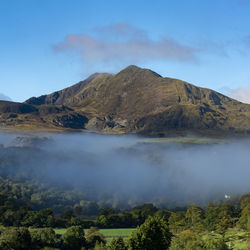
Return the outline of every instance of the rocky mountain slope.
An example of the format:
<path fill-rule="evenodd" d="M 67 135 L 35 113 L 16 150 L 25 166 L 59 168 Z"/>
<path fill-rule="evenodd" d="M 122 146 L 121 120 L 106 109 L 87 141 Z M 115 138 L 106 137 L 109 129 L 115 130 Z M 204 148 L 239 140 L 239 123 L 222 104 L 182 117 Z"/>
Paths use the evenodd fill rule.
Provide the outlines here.
<path fill-rule="evenodd" d="M 46 95 L 30 98 L 24 103 L 0 102 L 0 126 L 7 128 L 20 128 L 44 130 L 54 129 L 58 130 L 65 129 L 86 129 L 92 131 L 115 133 L 124 133 L 167 134 L 192 132 L 206 134 L 213 134 L 250 133 L 250 105 L 239 102 L 212 90 L 198 87 L 177 79 L 165 78 L 150 70 L 137 67 L 132 65 L 126 68 L 117 74 L 94 74 L 85 80 L 65 89 Z"/>

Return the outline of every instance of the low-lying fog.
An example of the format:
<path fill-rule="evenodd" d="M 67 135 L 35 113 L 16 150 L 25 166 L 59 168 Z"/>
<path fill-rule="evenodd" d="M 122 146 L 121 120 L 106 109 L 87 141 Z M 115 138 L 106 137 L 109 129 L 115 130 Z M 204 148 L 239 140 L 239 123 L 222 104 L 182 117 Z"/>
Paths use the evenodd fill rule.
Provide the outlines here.
<path fill-rule="evenodd" d="M 86 133 L 69 134 L 21 135 L 0 133 L 0 144 L 4 145 L 0 150 L 0 157 L 6 157 L 6 148 L 9 148 L 8 152 L 13 158 L 7 173 L 8 178 L 19 173 L 26 178 L 34 177 L 42 181 L 67 189 L 71 188 L 86 191 L 85 197 L 96 202 L 100 197 L 111 200 L 132 205 L 150 202 L 160 205 L 171 206 L 187 204 L 192 202 L 201 204 L 218 199 L 224 199 L 225 194 L 229 195 L 238 194 L 250 191 L 250 140 L 216 141 L 196 138 L 195 141 L 187 139 L 180 140 L 152 139 L 133 136 L 126 136 L 102 135 Z M 23 161 L 16 161 L 19 157 Z M 18 147 L 13 151 L 13 146 Z"/>

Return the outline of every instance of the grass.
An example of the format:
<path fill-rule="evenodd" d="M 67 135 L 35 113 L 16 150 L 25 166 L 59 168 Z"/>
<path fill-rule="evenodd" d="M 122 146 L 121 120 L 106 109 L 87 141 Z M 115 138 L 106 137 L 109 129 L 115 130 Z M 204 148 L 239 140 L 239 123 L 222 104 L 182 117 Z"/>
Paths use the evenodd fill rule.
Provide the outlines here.
<path fill-rule="evenodd" d="M 132 228 L 119 228 L 117 229 L 100 229 L 99 232 L 103 234 L 107 240 L 114 238 L 121 236 L 120 237 L 126 238 L 136 229 Z M 66 232 L 66 230 L 65 228 L 57 229 L 59 228 L 55 229 L 54 229 L 56 233 L 57 234 L 61 235 Z M 87 233 L 88 229 L 85 229 L 85 234 Z"/>

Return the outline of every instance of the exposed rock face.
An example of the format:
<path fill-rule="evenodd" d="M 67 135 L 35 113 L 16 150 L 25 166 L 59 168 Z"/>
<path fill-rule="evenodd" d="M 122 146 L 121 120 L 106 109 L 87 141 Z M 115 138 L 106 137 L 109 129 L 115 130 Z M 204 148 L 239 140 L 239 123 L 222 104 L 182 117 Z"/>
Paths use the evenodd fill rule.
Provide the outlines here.
<path fill-rule="evenodd" d="M 198 87 L 183 81 L 176 79 L 162 77 L 158 74 L 150 70 L 137 67 L 132 65 L 126 68 L 117 74 L 113 75 L 104 73 L 100 74 L 96 73 L 85 80 L 78 83 L 68 88 L 46 95 L 31 98 L 23 104 L 12 103 L 10 102 L 0 103 L 0 111 L 2 119 L 0 123 L 6 127 L 29 123 L 39 127 L 54 127 L 59 128 L 86 129 L 94 131 L 121 133 L 162 133 L 164 134 L 179 131 L 201 131 L 205 134 L 208 130 L 217 133 L 230 133 L 234 132 L 247 133 L 250 129 L 250 105 L 241 103 L 212 90 Z"/>
<path fill-rule="evenodd" d="M 52 122 L 55 126 L 58 126 L 66 128 L 79 129 L 83 129 L 85 128 L 85 124 L 88 122 L 88 118 L 82 115 L 75 113 L 77 114 L 70 114 L 60 115 L 56 115 Z"/>

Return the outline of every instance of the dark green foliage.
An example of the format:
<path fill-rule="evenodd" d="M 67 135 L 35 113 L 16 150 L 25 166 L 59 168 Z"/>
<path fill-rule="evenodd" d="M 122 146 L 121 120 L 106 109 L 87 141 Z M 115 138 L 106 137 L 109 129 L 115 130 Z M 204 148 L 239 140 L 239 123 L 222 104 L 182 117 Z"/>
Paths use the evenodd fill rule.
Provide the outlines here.
<path fill-rule="evenodd" d="M 244 195 L 241 200 L 240 207 L 241 205 L 241 213 L 240 218 L 238 224 L 241 228 L 246 230 L 250 230 L 250 195 Z"/>
<path fill-rule="evenodd" d="M 168 221 L 169 227 L 169 228 L 173 233 L 177 233 L 186 229 L 187 228 L 185 218 L 185 212 L 180 211 L 178 212 L 172 212 L 170 216 Z"/>
<path fill-rule="evenodd" d="M 218 206 L 215 206 L 211 203 L 209 203 L 206 209 L 205 217 L 204 222 L 205 226 L 208 231 L 214 231 L 216 228 L 216 224 L 218 223 L 219 219 L 219 212 L 220 210 Z"/>
<path fill-rule="evenodd" d="M 216 238 L 216 237 L 207 236 L 206 239 L 203 239 L 203 245 L 204 249 L 213 250 L 227 250 L 228 248 L 223 238 L 223 237 Z"/>
<path fill-rule="evenodd" d="M 208 235 L 204 237 L 202 237 L 202 235 L 194 233 L 194 232 L 189 230 L 181 232 L 178 236 L 172 238 L 170 250 L 200 250 L 204 249 L 211 250 L 226 250 L 228 249 L 226 244 L 222 237 L 212 237 Z"/>
<path fill-rule="evenodd" d="M 106 241 L 104 235 L 100 233 L 98 228 L 96 227 L 91 227 L 88 231 L 85 238 L 86 238 L 86 242 L 87 248 L 93 248 L 96 244 L 97 243 L 101 243 L 105 245 L 106 243 Z"/>
<path fill-rule="evenodd" d="M 124 241 L 120 236 L 119 238 L 115 239 L 116 238 L 112 239 L 112 240 L 109 245 L 109 248 L 107 249 L 114 250 L 126 250 L 129 248 L 126 245 Z"/>
<path fill-rule="evenodd" d="M 97 219 L 96 220 L 97 225 L 102 228 L 108 228 L 135 227 L 142 224 L 150 214 L 152 216 L 160 209 L 156 208 L 153 204 L 143 204 L 145 205 L 138 206 L 129 211 L 122 212 L 117 214 L 113 209 L 102 209 L 99 211 L 99 215 Z M 169 215 L 170 214 L 166 211 L 162 210 L 159 214 L 160 217 L 164 217 L 164 219 L 167 219 Z"/>
<path fill-rule="evenodd" d="M 171 240 L 172 235 L 169 231 L 168 227 L 166 223 L 162 218 L 149 216 L 143 224 L 133 233 L 129 239 L 129 247 L 135 250 L 165 250 L 169 248 Z"/>
<path fill-rule="evenodd" d="M 166 210 L 161 209 L 159 210 L 153 215 L 159 217 L 165 220 L 166 221 L 168 221 L 169 218 L 171 214 L 172 213 Z"/>
<path fill-rule="evenodd" d="M 241 216 L 238 223 L 239 225 L 242 229 L 250 231 L 250 201 L 248 204 L 244 205 L 244 206 L 241 212 Z"/>
<path fill-rule="evenodd" d="M 94 250 L 107 250 L 107 248 L 103 242 L 99 242 L 97 241 L 93 249 Z"/>
<path fill-rule="evenodd" d="M 243 210 L 245 206 L 246 206 L 250 204 L 250 194 L 246 194 L 245 196 L 244 194 L 241 198 L 240 203 L 240 208 Z"/>
<path fill-rule="evenodd" d="M 177 237 L 173 237 L 171 242 L 171 246 L 170 249 L 173 250 L 199 250 L 203 249 L 202 247 L 202 243 L 199 237 L 191 231 L 189 230 L 188 230 L 180 233 Z"/>
<path fill-rule="evenodd" d="M 0 249 L 5 250 L 15 249 L 16 250 L 26 250 L 30 249 L 31 243 L 31 237 L 29 232 L 27 228 L 18 228 L 12 227 L 14 228 L 9 228 L 3 231 L 3 232 L 0 236 Z"/>
<path fill-rule="evenodd" d="M 45 247 L 49 247 L 54 248 L 57 246 L 57 241 L 58 241 L 54 230 L 51 228 L 45 228 L 41 229 L 31 229 L 30 232 L 31 238 L 31 242 L 32 248 L 36 249 L 40 249 Z"/>
<path fill-rule="evenodd" d="M 85 235 L 84 230 L 81 226 L 73 226 L 69 228 L 68 228 L 66 232 L 62 235 L 62 238 L 63 242 L 62 249 L 67 250 L 79 250 L 86 245 Z"/>
<path fill-rule="evenodd" d="M 186 212 L 185 217 L 187 227 L 192 229 L 200 231 L 204 229 L 203 218 L 204 220 L 204 211 L 200 207 L 193 205 L 191 206 L 189 206 Z"/>
<path fill-rule="evenodd" d="M 55 221 L 53 211 L 50 209 L 44 209 L 37 212 L 33 211 L 30 211 L 25 217 L 23 223 L 22 221 L 22 225 L 26 226 L 37 227 L 54 227 L 55 225 Z"/>

